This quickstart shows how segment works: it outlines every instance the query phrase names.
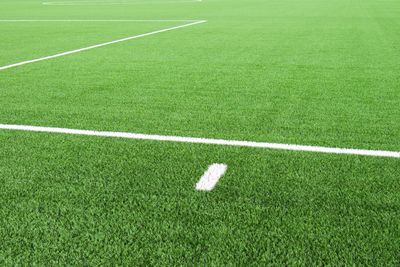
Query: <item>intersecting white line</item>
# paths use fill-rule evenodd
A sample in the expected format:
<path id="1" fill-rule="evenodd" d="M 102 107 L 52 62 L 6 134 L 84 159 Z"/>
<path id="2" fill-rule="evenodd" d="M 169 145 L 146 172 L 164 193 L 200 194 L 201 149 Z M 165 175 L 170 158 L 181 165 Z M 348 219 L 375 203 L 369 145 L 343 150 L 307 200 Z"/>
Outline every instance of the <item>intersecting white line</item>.
<path id="1" fill-rule="evenodd" d="M 53 55 L 25 61 L 4 66 L 0 66 L 0 71 L 24 65 L 52 59 L 69 55 L 82 52 L 93 49 L 114 44 L 131 40 L 144 37 L 161 33 L 170 31 L 187 27 L 207 22 L 206 20 L 200 20 L 192 22 L 182 25 L 168 28 L 155 31 L 137 35 L 112 41 L 107 42 L 86 47 L 74 50 L 64 52 Z"/>
<path id="2" fill-rule="evenodd" d="M 346 148 L 326 147 L 305 145 L 287 144 L 260 142 L 248 141 L 230 140 L 218 139 L 171 136 L 144 134 L 121 132 L 99 131 L 61 128 L 20 125 L 0 124 L 0 129 L 9 130 L 35 132 L 54 133 L 74 135 L 79 135 L 105 137 L 120 138 L 144 140 L 187 143 L 229 146 L 245 147 L 280 150 L 299 151 L 319 153 L 355 155 L 377 157 L 400 158 L 400 152 L 396 151 L 374 150 L 358 149 Z"/>

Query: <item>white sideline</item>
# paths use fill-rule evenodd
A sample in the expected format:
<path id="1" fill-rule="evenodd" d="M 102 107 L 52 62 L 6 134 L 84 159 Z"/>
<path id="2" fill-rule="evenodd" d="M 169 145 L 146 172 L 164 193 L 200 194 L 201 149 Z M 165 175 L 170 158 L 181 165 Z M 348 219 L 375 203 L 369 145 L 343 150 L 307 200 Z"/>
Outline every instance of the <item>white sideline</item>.
<path id="1" fill-rule="evenodd" d="M 131 40 L 161 33 L 170 31 L 203 23 L 208 22 L 204 20 L 196 21 L 182 25 L 168 28 L 151 32 L 146 33 L 133 36 L 103 43 L 94 45 L 87 47 L 78 49 L 57 54 L 49 56 L 39 58 L 25 61 L 4 66 L 0 66 L 0 71 L 20 66 L 37 62 L 56 58 L 73 54 L 78 53 L 97 48 L 114 44 Z"/>
<path id="2" fill-rule="evenodd" d="M 147 19 L 0 19 L 0 22 L 53 22 L 198 22 L 202 20 L 193 20 L 171 19 L 155 19 L 151 20 Z"/>
<path id="3" fill-rule="evenodd" d="M 201 191 L 212 191 L 214 187 L 215 187 L 219 180 L 225 173 L 227 169 L 227 165 L 223 164 L 212 164 L 212 166 L 211 164 L 206 172 L 205 172 L 196 185 L 196 190 Z"/>
<path id="4" fill-rule="evenodd" d="M 167 0 L 168 1 L 163 0 L 165 1 L 144 1 L 140 2 L 118 1 L 54 1 L 42 2 L 42 5 L 62 6 L 83 5 L 126 5 L 147 4 L 165 4 L 178 3 L 176 4 L 183 3 L 195 3 L 202 2 L 202 0 L 185 0 L 179 1 L 171 0 L 173 1 Z"/>
<path id="5" fill-rule="evenodd" d="M 97 131 L 48 127 L 21 125 L 0 124 L 0 129 L 7 130 L 25 131 L 34 132 L 54 133 L 91 136 L 107 137 L 133 139 L 172 142 L 202 144 L 243 147 L 270 149 L 280 150 L 299 151 L 320 153 L 333 154 L 338 154 L 355 155 L 377 157 L 400 158 L 400 152 L 394 151 L 375 150 L 355 149 L 342 148 L 326 147 L 305 145 L 287 144 L 261 142 L 217 139 L 172 136 L 156 135 L 148 134 L 144 134 L 121 132 Z"/>

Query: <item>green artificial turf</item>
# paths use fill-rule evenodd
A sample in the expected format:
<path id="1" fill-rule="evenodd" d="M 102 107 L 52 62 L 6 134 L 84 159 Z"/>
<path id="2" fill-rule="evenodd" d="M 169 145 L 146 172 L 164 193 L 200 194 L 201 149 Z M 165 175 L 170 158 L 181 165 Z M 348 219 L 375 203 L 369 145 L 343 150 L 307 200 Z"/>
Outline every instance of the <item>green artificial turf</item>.
<path id="1" fill-rule="evenodd" d="M 72 55 L 0 71 L 0 124 L 17 124 L 186 136 L 400 151 L 400 4 L 396 1 L 356 0 L 205 0 L 198 2 L 127 0 L 109 6 L 106 1 L 80 1 L 80 5 L 43 5 L 41 0 L 0 0 L 0 19 L 169 20 L 208 20 L 206 23 L 112 45 Z M 0 265 L 273 265 L 400 265 L 400 160 L 394 159 L 212 146 L 18 132 L 0 130 Z M 187 22 L 0 22 L 0 67 L 6 65 L 179 25 Z M 196 192 L 193 187 L 209 165 L 215 163 L 226 163 L 229 169 L 212 193 Z"/>

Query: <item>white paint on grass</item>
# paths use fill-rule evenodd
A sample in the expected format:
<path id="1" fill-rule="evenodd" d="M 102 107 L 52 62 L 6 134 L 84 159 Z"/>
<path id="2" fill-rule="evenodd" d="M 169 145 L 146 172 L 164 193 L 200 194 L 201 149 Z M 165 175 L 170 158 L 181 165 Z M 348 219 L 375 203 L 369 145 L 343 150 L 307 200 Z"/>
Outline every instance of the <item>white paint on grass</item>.
<path id="1" fill-rule="evenodd" d="M 153 20 L 143 19 L 0 19 L 0 23 L 4 23 L 11 22 L 13 23 L 18 22 L 198 22 L 202 20 L 193 20 L 171 19 L 157 19 Z"/>
<path id="2" fill-rule="evenodd" d="M 49 56 L 29 60 L 4 66 L 0 66 L 0 71 L 24 65 L 52 59 L 65 56 L 82 52 L 114 44 L 127 41 L 144 37 L 166 32 L 183 28 L 199 24 L 207 22 L 204 20 L 199 20 L 193 22 L 187 23 L 183 25 L 171 27 L 163 29 L 142 34 L 132 36 L 116 40 L 111 41 L 90 46 L 74 50 L 64 52 Z"/>
<path id="3" fill-rule="evenodd" d="M 219 180 L 225 173 L 227 169 L 227 165 L 223 164 L 212 164 L 212 166 L 211 164 L 206 172 L 205 172 L 196 185 L 196 190 L 203 191 L 211 191 L 215 187 Z"/>
<path id="4" fill-rule="evenodd" d="M 365 156 L 377 157 L 400 158 L 400 152 L 396 151 L 373 150 L 346 148 L 325 147 L 317 146 L 291 144 L 287 144 L 247 141 L 231 140 L 217 139 L 171 136 L 134 133 L 84 130 L 47 127 L 19 125 L 0 124 L 0 129 L 7 130 L 53 133 L 76 135 L 120 138 L 157 141 L 202 144 L 228 146 L 246 147 L 268 149 L 298 151 L 319 153 L 334 154 L 356 155 Z"/>
<path id="5" fill-rule="evenodd" d="M 198 3 L 203 1 L 201 0 L 158 0 L 136 1 L 100 1 L 94 0 L 96 1 L 52 1 L 42 2 L 43 5 L 62 6 L 88 5 L 132 5 L 153 4 L 169 4 L 190 3 Z"/>

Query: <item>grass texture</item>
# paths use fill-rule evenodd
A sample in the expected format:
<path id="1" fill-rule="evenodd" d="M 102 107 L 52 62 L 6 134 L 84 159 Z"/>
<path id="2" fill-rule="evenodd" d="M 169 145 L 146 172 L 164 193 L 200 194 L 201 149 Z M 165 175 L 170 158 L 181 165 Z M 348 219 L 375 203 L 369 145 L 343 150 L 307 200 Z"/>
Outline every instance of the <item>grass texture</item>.
<path id="1" fill-rule="evenodd" d="M 207 23 L 96 49 L 60 58 L 0 71 L 0 123 L 102 130 L 327 146 L 400 151 L 400 34 L 400 3 L 395 1 L 355 0 L 320 1 L 316 0 L 205 0 L 201 2 L 132 0 L 120 1 L 78 1 L 68 5 L 45 5 L 35 0 L 1 0 L 0 19 L 169 20 L 205 19 Z M 0 130 L 0 265 L 73 265 L 77 266 L 140 265 L 345 265 L 398 266 L 400 237 L 400 160 L 391 159 L 212 146 L 18 132 Z M 0 66 L 184 24 L 185 22 L 0 22 Z M 208 166 L 214 163 L 228 164 L 228 170 L 213 192 L 195 192 L 194 186 Z"/>

